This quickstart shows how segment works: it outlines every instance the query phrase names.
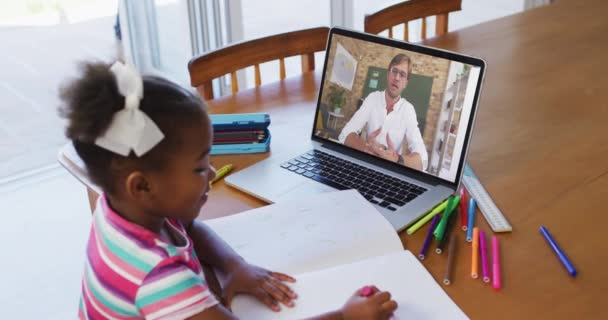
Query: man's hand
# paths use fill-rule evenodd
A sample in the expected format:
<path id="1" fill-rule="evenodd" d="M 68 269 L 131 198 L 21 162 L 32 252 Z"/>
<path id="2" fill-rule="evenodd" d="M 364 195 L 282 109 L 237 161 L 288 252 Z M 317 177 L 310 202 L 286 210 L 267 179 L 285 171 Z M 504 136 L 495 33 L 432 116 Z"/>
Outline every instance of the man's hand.
<path id="1" fill-rule="evenodd" d="M 361 151 L 373 154 L 374 145 L 378 144 L 374 139 L 380 134 L 381 128 L 380 128 L 368 134 L 367 139 L 365 139 L 354 132 L 350 133 L 346 138 L 344 142 L 344 145 L 354 148 Z"/>
<path id="2" fill-rule="evenodd" d="M 235 295 L 240 293 L 249 294 L 254 296 L 274 311 L 280 311 L 279 302 L 289 307 L 294 307 L 294 300 L 297 296 L 284 282 L 289 282 L 294 283 L 296 280 L 292 277 L 282 273 L 274 272 L 246 263 L 242 263 L 231 271 L 226 277 L 225 286 L 223 290 L 223 303 L 229 308 Z"/>
<path id="3" fill-rule="evenodd" d="M 378 151 L 379 149 L 384 148 L 381 144 L 376 141 L 377 136 L 379 135 L 382 129 L 382 127 L 381 127 L 376 130 L 370 133 L 367 138 L 365 146 L 366 146 L 365 150 L 363 151 L 379 156 Z"/>
<path id="4" fill-rule="evenodd" d="M 372 153 L 380 157 L 393 162 L 397 162 L 399 158 L 399 154 L 396 152 L 393 144 L 388 133 L 387 132 L 386 139 L 388 147 L 384 147 L 383 145 L 376 143 L 372 145 Z"/>
<path id="5" fill-rule="evenodd" d="M 366 143 L 369 145 L 377 144 L 376 139 L 377 137 L 380 133 L 382 129 L 382 127 L 381 127 L 376 130 L 370 133 L 367 137 Z"/>

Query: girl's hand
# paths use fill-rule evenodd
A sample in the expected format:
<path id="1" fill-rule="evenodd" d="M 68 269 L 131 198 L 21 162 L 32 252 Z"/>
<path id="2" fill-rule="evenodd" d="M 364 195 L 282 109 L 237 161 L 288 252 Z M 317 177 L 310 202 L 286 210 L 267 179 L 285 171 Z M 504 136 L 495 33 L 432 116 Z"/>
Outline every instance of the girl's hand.
<path id="1" fill-rule="evenodd" d="M 223 301 L 226 307 L 230 308 L 231 302 L 235 295 L 241 293 L 253 295 L 274 311 L 280 311 L 279 302 L 289 307 L 294 307 L 294 300 L 297 296 L 284 282 L 289 282 L 294 283 L 296 280 L 292 277 L 282 273 L 274 272 L 244 262 L 235 268 L 228 274 L 223 291 Z"/>
<path id="2" fill-rule="evenodd" d="M 393 300 L 391 300 L 391 296 L 389 292 L 381 292 L 376 286 L 371 286 L 372 291 L 370 295 L 366 297 L 362 296 L 360 290 L 358 290 L 353 294 L 342 308 L 341 312 L 343 320 L 360 319 L 367 319 L 380 320 L 389 319 L 397 307 L 397 303 Z"/>

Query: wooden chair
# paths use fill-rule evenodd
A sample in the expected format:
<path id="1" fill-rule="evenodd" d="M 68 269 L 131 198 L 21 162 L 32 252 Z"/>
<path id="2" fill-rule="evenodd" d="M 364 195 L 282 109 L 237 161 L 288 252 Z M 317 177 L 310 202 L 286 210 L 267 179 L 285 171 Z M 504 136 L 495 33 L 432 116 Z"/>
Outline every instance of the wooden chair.
<path id="1" fill-rule="evenodd" d="M 386 8 L 375 13 L 365 16 L 364 25 L 364 32 L 376 34 L 388 29 L 388 37 L 393 39 L 393 27 L 404 23 L 404 41 L 408 41 L 408 22 L 417 19 L 422 19 L 421 38 L 422 40 L 426 39 L 426 18 L 430 16 L 436 15 L 436 35 L 441 35 L 447 33 L 448 29 L 448 16 L 449 12 L 460 11 L 462 0 L 410 0 Z"/>
<path id="2" fill-rule="evenodd" d="M 211 84 L 212 80 L 226 74 L 231 74 L 231 85 L 233 94 L 239 91 L 239 87 L 236 75 L 236 71 L 253 65 L 255 70 L 255 87 L 261 86 L 261 78 L 259 64 L 275 60 L 280 60 L 280 79 L 286 78 L 284 58 L 298 55 L 302 56 L 302 72 L 313 71 L 315 68 L 314 53 L 325 50 L 329 31 L 329 27 L 320 27 L 274 35 L 263 38 L 241 42 L 193 58 L 188 65 L 192 86 L 196 88 L 204 99 L 208 100 L 214 98 Z"/>

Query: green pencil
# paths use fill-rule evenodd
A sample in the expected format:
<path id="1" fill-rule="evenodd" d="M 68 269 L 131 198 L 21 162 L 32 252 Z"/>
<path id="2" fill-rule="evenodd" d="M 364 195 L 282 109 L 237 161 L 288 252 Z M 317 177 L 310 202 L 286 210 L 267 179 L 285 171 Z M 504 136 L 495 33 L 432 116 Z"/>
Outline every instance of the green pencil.
<path id="1" fill-rule="evenodd" d="M 446 200 L 434 208 L 427 214 L 413 225 L 406 230 L 407 234 L 410 235 L 417 231 L 419 229 L 436 215 L 445 209 L 447 205 L 448 201 L 447 198 Z"/>
<path id="2" fill-rule="evenodd" d="M 450 196 L 442 218 L 434 231 L 435 240 L 440 241 L 443 237 L 445 231 L 447 223 L 451 215 L 458 204 L 461 196 Z"/>
<path id="3" fill-rule="evenodd" d="M 447 205 L 437 226 L 433 232 L 433 236 L 434 235 L 436 240 L 438 241 L 440 240 L 440 236 L 442 235 L 446 225 L 452 205 L 454 200 L 454 196 L 449 196 Z"/>

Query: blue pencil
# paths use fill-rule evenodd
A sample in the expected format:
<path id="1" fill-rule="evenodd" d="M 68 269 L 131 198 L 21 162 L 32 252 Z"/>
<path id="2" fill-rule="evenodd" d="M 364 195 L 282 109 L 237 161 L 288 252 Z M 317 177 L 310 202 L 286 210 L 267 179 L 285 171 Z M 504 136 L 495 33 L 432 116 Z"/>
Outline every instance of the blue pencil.
<path id="1" fill-rule="evenodd" d="M 566 269 L 569 274 L 573 277 L 575 277 L 577 273 L 576 269 L 574 267 L 565 254 L 560 248 L 554 240 L 548 231 L 543 225 L 540 228 L 541 233 L 545 238 L 554 251 L 557 255 L 559 259 Z"/>
<path id="2" fill-rule="evenodd" d="M 476 208 L 476 203 L 475 199 L 471 196 L 469 201 L 468 212 L 468 225 L 467 230 L 466 239 L 467 243 L 472 241 L 472 236 L 474 224 L 474 215 Z"/>
<path id="3" fill-rule="evenodd" d="M 439 221 L 439 215 L 435 215 L 432 221 L 428 232 L 420 252 L 419 257 L 420 260 L 424 260 L 426 252 L 428 249 L 431 239 L 433 235 L 433 232 Z"/>

